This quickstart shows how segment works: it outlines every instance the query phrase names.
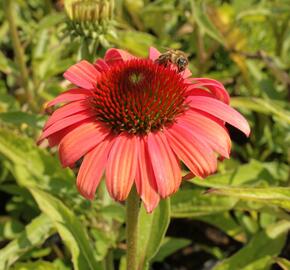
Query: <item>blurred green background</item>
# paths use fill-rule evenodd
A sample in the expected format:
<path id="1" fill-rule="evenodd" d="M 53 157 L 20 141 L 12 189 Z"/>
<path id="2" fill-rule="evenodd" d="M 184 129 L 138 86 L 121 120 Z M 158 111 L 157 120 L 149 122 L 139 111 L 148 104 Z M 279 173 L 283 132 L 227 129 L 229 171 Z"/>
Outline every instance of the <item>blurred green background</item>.
<path id="1" fill-rule="evenodd" d="M 218 173 L 205 180 L 194 179 L 184 183 L 180 191 L 171 198 L 171 211 L 161 216 L 163 202 L 150 219 L 158 239 L 145 230 L 141 232 L 151 241 L 144 242 L 144 250 L 148 250 L 145 261 L 151 263 L 151 269 L 245 270 L 290 269 L 290 239 L 288 233 L 290 226 L 290 190 L 289 185 L 290 135 L 289 131 L 290 115 L 289 111 L 290 85 L 290 6 L 289 1 L 230 0 L 226 1 L 131 0 L 85 1 L 66 1 L 67 16 L 63 1 L 37 0 L 2 0 L 0 12 L 0 210 L 0 269 L 27 270 L 68 270 L 125 269 L 124 219 L 124 206 L 113 202 L 101 186 L 96 199 L 92 202 L 85 201 L 77 192 L 75 185 L 75 172 L 60 168 L 55 149 L 38 148 L 35 142 L 47 117 L 43 104 L 69 87 L 61 75 L 71 65 L 83 58 L 91 60 L 102 56 L 109 47 L 121 48 L 139 56 L 147 56 L 149 46 L 156 46 L 161 52 L 173 47 L 188 53 L 193 77 L 208 77 L 221 81 L 232 96 L 231 105 L 243 113 L 250 123 L 252 130 L 249 140 L 234 128 L 228 127 L 234 144 L 231 159 L 219 163 Z M 161 237 L 171 221 L 165 238 Z"/>

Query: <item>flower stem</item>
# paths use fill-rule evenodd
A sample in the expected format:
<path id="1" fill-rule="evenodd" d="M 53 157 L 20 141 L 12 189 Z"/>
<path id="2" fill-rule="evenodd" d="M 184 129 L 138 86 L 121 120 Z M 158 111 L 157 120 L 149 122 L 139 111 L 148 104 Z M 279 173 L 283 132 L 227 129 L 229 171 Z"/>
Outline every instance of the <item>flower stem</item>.
<path id="1" fill-rule="evenodd" d="M 139 198 L 138 196 L 135 188 L 132 188 L 132 189 L 127 200 L 126 210 L 127 220 L 126 234 L 127 244 L 127 270 L 137 270 L 137 248 L 138 226 L 138 222 L 139 202 Z"/>
<path id="2" fill-rule="evenodd" d="M 113 252 L 112 250 L 108 250 L 108 252 L 105 258 L 105 269 L 108 270 L 114 270 Z"/>
<path id="3" fill-rule="evenodd" d="M 23 48 L 21 44 L 17 29 L 16 23 L 15 22 L 15 18 L 12 5 L 13 1 L 9 0 L 5 0 L 3 4 L 5 12 L 9 26 L 12 44 L 15 57 L 19 70 L 20 73 L 21 85 L 25 92 L 26 96 L 26 100 L 29 104 L 34 106 L 35 105 L 33 101 L 33 94 L 29 89 L 29 84 L 28 86 L 29 78 L 28 71 L 25 62 L 25 57 Z"/>

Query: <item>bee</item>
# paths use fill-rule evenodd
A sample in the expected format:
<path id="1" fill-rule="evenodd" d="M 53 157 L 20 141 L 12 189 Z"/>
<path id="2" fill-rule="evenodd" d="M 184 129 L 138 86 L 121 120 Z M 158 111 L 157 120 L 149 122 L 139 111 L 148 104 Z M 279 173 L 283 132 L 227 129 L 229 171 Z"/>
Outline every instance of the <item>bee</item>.
<path id="1" fill-rule="evenodd" d="M 185 70 L 188 65 L 188 59 L 186 54 L 180 50 L 168 49 L 165 53 L 161 54 L 154 62 L 158 64 L 167 67 L 169 63 L 176 65 L 179 73 Z"/>

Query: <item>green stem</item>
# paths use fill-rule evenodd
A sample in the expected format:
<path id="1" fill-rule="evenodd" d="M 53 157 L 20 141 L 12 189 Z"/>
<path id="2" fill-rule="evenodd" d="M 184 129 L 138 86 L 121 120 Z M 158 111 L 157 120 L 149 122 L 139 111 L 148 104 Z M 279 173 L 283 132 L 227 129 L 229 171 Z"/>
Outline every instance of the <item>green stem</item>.
<path id="1" fill-rule="evenodd" d="M 105 269 L 108 270 L 114 270 L 113 252 L 112 250 L 109 250 L 105 258 Z"/>
<path id="2" fill-rule="evenodd" d="M 92 61 L 92 56 L 89 49 L 89 42 L 88 38 L 84 37 L 81 38 L 80 47 L 81 59 L 84 60 Z"/>
<path id="3" fill-rule="evenodd" d="M 206 64 L 206 52 L 205 50 L 203 37 L 199 26 L 196 26 L 196 36 L 197 50 L 198 68 L 198 75 L 203 75 L 205 66 Z"/>
<path id="4" fill-rule="evenodd" d="M 138 227 L 138 222 L 139 202 L 139 198 L 138 196 L 135 188 L 132 188 L 132 189 L 127 200 L 126 208 L 127 222 L 126 232 L 127 246 L 127 270 L 137 270 L 137 249 Z"/>
<path id="5" fill-rule="evenodd" d="M 5 14 L 6 14 L 9 25 L 10 32 L 13 49 L 14 51 L 15 59 L 19 68 L 20 76 L 21 80 L 21 84 L 24 90 L 25 90 L 26 96 L 28 103 L 32 103 L 31 102 L 33 98 L 32 93 L 30 93 L 28 85 L 28 71 L 25 63 L 23 47 L 21 45 L 18 33 L 14 15 L 13 12 L 13 8 L 12 1 L 10 0 L 4 0 L 4 6 Z"/>

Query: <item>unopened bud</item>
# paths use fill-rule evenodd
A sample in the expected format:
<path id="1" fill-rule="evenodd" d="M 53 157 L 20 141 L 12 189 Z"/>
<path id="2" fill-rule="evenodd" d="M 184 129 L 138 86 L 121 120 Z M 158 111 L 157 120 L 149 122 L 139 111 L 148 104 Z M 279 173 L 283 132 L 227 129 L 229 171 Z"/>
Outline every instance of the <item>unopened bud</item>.
<path id="1" fill-rule="evenodd" d="M 106 33 L 112 30 L 113 20 L 114 0 L 65 0 L 65 9 L 69 19 L 69 29 L 72 35 L 87 37 L 94 39 L 99 36 L 108 34 Z"/>

